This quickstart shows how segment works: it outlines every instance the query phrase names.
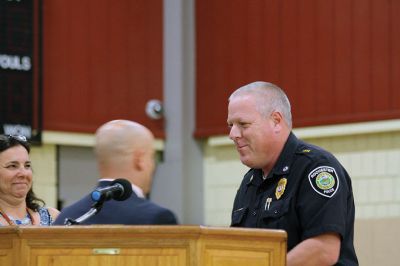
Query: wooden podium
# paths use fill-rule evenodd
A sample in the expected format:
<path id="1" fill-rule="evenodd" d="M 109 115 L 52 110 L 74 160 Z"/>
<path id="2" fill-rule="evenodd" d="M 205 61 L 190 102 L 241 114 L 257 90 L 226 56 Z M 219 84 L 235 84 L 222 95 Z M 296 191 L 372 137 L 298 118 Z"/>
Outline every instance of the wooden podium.
<path id="1" fill-rule="evenodd" d="M 0 266 L 12 265 L 19 266 L 107 266 L 111 265 L 126 266 L 247 266 L 267 266 L 272 265 L 277 266 L 286 265 L 286 232 L 278 230 L 272 230 L 237 228 L 227 228 L 196 226 L 123 226 L 98 225 L 94 226 L 74 226 L 66 227 L 62 226 L 44 227 L 0 227 Z"/>

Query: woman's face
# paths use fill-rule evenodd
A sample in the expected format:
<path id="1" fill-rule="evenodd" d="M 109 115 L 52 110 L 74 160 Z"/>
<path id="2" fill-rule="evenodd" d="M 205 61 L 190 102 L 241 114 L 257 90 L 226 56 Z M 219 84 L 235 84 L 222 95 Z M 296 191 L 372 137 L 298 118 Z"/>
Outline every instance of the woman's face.
<path id="1" fill-rule="evenodd" d="M 5 197 L 10 198 L 10 197 L 17 198 L 25 198 L 32 185 L 32 173 L 31 162 L 27 151 L 22 145 L 17 145 L 6 150 L 0 153 L 0 197 L 3 198 Z"/>

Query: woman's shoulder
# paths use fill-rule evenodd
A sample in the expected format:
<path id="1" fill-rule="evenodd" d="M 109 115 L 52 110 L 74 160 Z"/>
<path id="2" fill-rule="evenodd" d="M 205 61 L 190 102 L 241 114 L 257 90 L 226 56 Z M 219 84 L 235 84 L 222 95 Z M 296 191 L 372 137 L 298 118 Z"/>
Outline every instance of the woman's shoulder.
<path id="1" fill-rule="evenodd" d="M 51 225 L 54 220 L 56 219 L 60 212 L 60 211 L 52 207 L 40 207 L 38 210 L 38 212 L 40 216 L 40 224 L 43 225 Z"/>
<path id="2" fill-rule="evenodd" d="M 53 218 L 54 219 L 59 215 L 60 211 L 55 208 L 51 207 L 46 207 L 48 211 Z"/>

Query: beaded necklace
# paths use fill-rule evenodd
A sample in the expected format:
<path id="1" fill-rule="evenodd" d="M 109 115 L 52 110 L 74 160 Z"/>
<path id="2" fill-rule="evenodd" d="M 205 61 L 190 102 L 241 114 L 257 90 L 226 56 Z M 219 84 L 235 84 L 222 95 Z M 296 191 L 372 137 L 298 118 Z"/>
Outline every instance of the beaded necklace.
<path id="1" fill-rule="evenodd" d="M 30 213 L 28 208 L 26 208 L 26 212 L 27 212 L 26 216 L 22 219 L 21 220 L 17 219 L 15 219 L 11 216 L 8 215 L 0 209 L 0 215 L 6 220 L 9 225 L 18 225 L 16 226 L 23 225 L 34 225 L 34 221 L 33 217 Z"/>

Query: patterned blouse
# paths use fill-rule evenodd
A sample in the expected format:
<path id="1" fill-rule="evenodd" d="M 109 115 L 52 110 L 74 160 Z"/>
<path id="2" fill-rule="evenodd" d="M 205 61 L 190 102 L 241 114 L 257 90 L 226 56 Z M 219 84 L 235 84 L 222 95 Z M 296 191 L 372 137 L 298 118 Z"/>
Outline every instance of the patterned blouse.
<path id="1" fill-rule="evenodd" d="M 49 226 L 53 223 L 53 219 L 47 207 L 40 207 L 38 210 L 40 221 L 39 225 L 42 226 Z M 31 225 L 31 219 L 28 214 L 25 218 L 19 221 L 15 220 L 14 221 L 11 216 L 9 219 L 10 219 L 16 224 L 19 225 Z M 1 212 L 0 211 L 0 216 L 2 216 L 4 217 Z M 0 226 L 4 226 L 4 225 L 0 223 Z"/>
<path id="2" fill-rule="evenodd" d="M 44 207 L 40 207 L 38 211 L 40 218 L 40 226 L 50 226 L 53 222 L 53 220 L 48 209 Z"/>

